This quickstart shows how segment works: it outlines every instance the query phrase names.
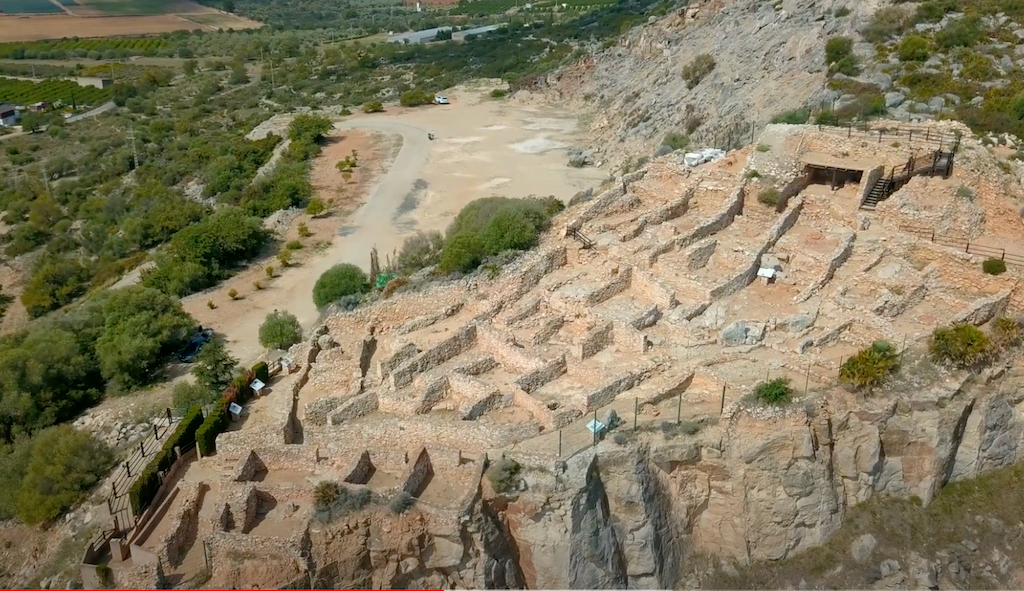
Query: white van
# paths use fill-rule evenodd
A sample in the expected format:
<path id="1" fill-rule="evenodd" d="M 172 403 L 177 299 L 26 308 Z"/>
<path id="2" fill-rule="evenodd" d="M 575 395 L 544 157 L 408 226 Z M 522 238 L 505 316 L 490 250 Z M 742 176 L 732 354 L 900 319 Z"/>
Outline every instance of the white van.
<path id="1" fill-rule="evenodd" d="M 442 105 L 446 105 L 450 104 L 448 98 L 444 96 L 440 95 L 435 95 L 434 101 L 434 104 Z"/>

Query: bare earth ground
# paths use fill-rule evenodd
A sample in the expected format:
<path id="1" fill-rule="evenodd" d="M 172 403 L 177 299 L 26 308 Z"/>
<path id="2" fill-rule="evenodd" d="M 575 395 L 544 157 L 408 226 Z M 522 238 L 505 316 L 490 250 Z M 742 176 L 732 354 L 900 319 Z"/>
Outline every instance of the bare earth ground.
<path id="1" fill-rule="evenodd" d="M 210 10 L 197 10 L 189 13 L 139 16 L 101 16 L 89 17 L 66 14 L 21 16 L 0 16 L 0 42 L 34 41 L 70 37 L 100 37 L 126 35 L 143 35 L 186 30 L 248 29 L 259 28 L 261 24 L 251 20 Z"/>
<path id="2" fill-rule="evenodd" d="M 256 333 L 266 315 L 276 309 L 289 310 L 308 330 L 320 316 L 312 301 L 312 288 L 318 277 L 334 264 L 349 262 L 368 270 L 370 248 L 377 246 L 383 266 L 387 254 L 399 249 L 404 238 L 418 230 L 443 230 L 460 209 L 472 200 L 493 195 L 523 197 L 532 194 L 568 199 L 576 192 L 604 180 L 606 174 L 596 169 L 572 169 L 565 165 L 565 151 L 575 138 L 575 121 L 562 112 L 534 107 L 518 107 L 486 98 L 486 90 L 457 89 L 448 95 L 452 102 L 448 107 L 394 108 L 383 114 L 353 116 L 336 125 L 340 129 L 369 129 L 392 137 L 402 134 L 402 150 L 367 202 L 352 216 L 337 215 L 311 222 L 305 214 L 294 220 L 287 236 L 294 239 L 298 223 L 304 220 L 317 235 L 306 243 L 333 238 L 316 257 L 300 252 L 307 259 L 266 282 L 265 265 L 281 266 L 271 258 L 215 288 L 183 299 L 184 306 L 203 326 L 210 326 L 226 337 L 231 352 L 244 363 L 262 354 Z M 314 166 L 313 181 L 321 199 L 337 198 L 334 192 L 341 176 L 333 166 L 355 146 L 367 145 L 353 133 L 350 140 L 331 145 Z M 363 202 L 357 190 L 345 190 L 345 205 Z M 245 300 L 232 303 L 226 293 L 234 287 Z M 263 279 L 267 288 L 256 291 L 252 282 Z M 361 162 L 371 163 L 362 148 L 358 148 Z M 430 143 L 425 134 L 432 131 L 437 139 Z M 207 302 L 212 300 L 219 308 L 210 310 Z"/>

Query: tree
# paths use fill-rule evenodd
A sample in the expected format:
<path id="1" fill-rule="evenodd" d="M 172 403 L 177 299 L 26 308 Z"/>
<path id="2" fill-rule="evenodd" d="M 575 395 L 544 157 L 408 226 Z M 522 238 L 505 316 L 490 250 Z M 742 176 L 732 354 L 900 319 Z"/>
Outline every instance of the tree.
<path id="1" fill-rule="evenodd" d="M 37 317 L 70 303 L 86 291 L 91 275 L 78 259 L 66 256 L 40 258 L 41 264 L 35 269 L 24 290 L 21 299 L 31 317 Z"/>
<path id="2" fill-rule="evenodd" d="M 37 131 L 42 124 L 42 115 L 34 112 L 27 112 L 21 115 L 20 121 L 23 131 L 33 133 Z"/>
<path id="3" fill-rule="evenodd" d="M 275 311 L 268 315 L 259 330 L 259 341 L 264 347 L 278 349 L 287 349 L 302 340 L 302 327 L 295 316 L 287 312 Z"/>
<path id="4" fill-rule="evenodd" d="M 434 231 L 427 232 L 419 231 L 405 240 L 399 252 L 395 261 L 396 270 L 401 273 L 409 274 L 430 266 L 437 264 L 445 242 L 440 232 Z"/>
<path id="5" fill-rule="evenodd" d="M 383 105 L 381 101 L 369 101 L 363 104 L 362 109 L 365 113 L 376 113 L 385 111 Z"/>
<path id="6" fill-rule="evenodd" d="M 235 10 L 235 5 L 233 0 L 224 0 L 222 4 L 222 8 L 224 12 L 233 13 Z"/>
<path id="7" fill-rule="evenodd" d="M 71 507 L 99 482 L 113 461 L 113 455 L 109 448 L 89 434 L 65 425 L 43 430 L 33 438 L 31 455 L 16 499 L 17 513 L 20 519 L 27 523 L 39 523 L 52 520 Z"/>
<path id="8" fill-rule="evenodd" d="M 484 251 L 483 244 L 478 234 L 466 231 L 455 235 L 447 239 L 439 259 L 438 270 L 444 273 L 461 272 L 469 272 L 478 267 L 483 259 Z"/>
<path id="9" fill-rule="evenodd" d="M 333 267 L 321 275 L 314 286 L 313 293 L 314 304 L 319 308 L 336 301 L 346 295 L 365 293 L 369 288 L 367 276 L 363 271 L 354 265 L 348 264 L 340 264 Z"/>
<path id="10" fill-rule="evenodd" d="M 174 407 L 184 411 L 196 405 L 201 406 L 205 406 L 215 401 L 220 396 L 220 392 L 207 388 L 204 384 L 196 383 L 181 382 L 175 386 L 173 393 L 172 402 Z"/>
<path id="11" fill-rule="evenodd" d="M 318 142 L 329 132 L 333 129 L 333 124 L 331 120 L 325 116 L 307 113 L 303 113 L 295 116 L 289 127 L 289 138 L 294 142 Z"/>
<path id="12" fill-rule="evenodd" d="M 229 78 L 229 83 L 238 85 L 247 84 L 250 80 L 246 71 L 244 62 L 241 60 L 236 60 L 232 66 L 232 72 Z"/>
<path id="13" fill-rule="evenodd" d="M 197 66 L 197 61 L 194 59 L 187 59 L 183 64 L 183 71 L 186 76 L 191 77 L 195 73 Z"/>
<path id="14" fill-rule="evenodd" d="M 157 290 L 141 286 L 133 286 L 112 291 L 104 307 L 106 319 L 103 330 L 96 343 L 96 351 L 103 377 L 121 387 L 132 387 L 149 383 L 154 379 L 152 373 L 164 356 L 179 347 L 191 333 L 196 325 L 194 319 L 183 310 L 180 301 Z"/>
<path id="15" fill-rule="evenodd" d="M 231 357 L 221 340 L 213 339 L 204 346 L 197 355 L 192 374 L 197 378 L 197 383 L 213 391 L 222 391 L 230 384 L 237 371 L 238 361 Z"/>

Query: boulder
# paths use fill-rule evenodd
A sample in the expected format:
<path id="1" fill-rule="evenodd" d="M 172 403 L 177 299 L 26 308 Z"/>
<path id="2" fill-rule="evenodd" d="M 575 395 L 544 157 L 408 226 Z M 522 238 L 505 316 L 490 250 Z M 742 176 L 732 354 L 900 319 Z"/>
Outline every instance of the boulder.
<path id="1" fill-rule="evenodd" d="M 751 345 L 759 343 L 764 338 L 765 330 L 765 325 L 761 323 L 754 323 L 743 320 L 739 320 L 731 324 L 721 331 L 720 336 L 721 343 L 725 346 L 732 346 Z"/>
<path id="2" fill-rule="evenodd" d="M 877 544 L 877 540 L 870 534 L 863 534 L 855 539 L 851 546 L 851 553 L 853 557 L 857 562 L 862 563 L 866 562 L 870 557 Z"/>

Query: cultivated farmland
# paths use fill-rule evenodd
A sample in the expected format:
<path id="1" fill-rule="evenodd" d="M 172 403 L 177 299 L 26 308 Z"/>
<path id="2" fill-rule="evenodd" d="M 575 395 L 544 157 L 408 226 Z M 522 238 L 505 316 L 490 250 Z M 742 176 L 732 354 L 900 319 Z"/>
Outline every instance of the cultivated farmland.
<path id="1" fill-rule="evenodd" d="M 0 102 L 18 105 L 29 105 L 39 102 L 47 102 L 52 103 L 60 101 L 69 105 L 84 106 L 97 106 L 110 98 L 110 90 L 91 87 L 81 87 L 76 82 L 64 80 L 50 80 L 36 83 L 29 81 L 0 78 Z"/>

